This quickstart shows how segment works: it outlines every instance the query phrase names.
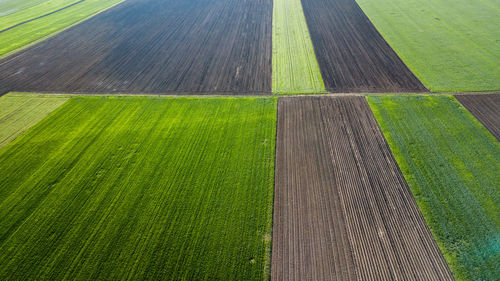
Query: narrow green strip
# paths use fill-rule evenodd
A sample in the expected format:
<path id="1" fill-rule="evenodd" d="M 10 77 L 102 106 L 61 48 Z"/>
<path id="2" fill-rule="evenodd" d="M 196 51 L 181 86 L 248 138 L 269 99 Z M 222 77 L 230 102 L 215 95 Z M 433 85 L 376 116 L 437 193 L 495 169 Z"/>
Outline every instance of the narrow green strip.
<path id="1" fill-rule="evenodd" d="M 326 93 L 318 64 L 316 60 L 315 54 L 300 0 L 275 0 L 273 10 L 273 92 L 279 94 L 322 93 Z"/>
<path id="2" fill-rule="evenodd" d="M 436 240 L 457 280 L 496 280 L 500 274 L 500 216 L 500 144 L 453 96 L 368 96 L 368 101 L 407 182 Z"/>

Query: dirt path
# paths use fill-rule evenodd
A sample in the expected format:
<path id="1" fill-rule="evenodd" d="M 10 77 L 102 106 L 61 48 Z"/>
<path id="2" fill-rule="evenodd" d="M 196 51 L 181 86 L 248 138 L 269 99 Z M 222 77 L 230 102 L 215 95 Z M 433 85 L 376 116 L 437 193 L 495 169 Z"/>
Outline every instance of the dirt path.
<path id="1" fill-rule="evenodd" d="M 452 280 L 451 274 L 392 155 L 364 97 L 306 97 L 302 98 L 280 98 L 278 108 L 277 150 L 272 261 L 272 280 Z"/>

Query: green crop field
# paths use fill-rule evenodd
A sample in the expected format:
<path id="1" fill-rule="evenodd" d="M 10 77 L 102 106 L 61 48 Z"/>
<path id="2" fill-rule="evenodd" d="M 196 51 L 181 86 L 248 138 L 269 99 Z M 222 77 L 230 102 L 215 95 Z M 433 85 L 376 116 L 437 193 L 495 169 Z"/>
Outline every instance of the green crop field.
<path id="1" fill-rule="evenodd" d="M 31 19 L 36 18 L 64 7 L 74 3 L 78 2 L 78 0 L 9 0 L 5 1 L 0 1 L 0 30 L 3 30 L 12 26 Z"/>
<path id="2" fill-rule="evenodd" d="M 368 100 L 377 120 L 430 228 L 455 276 L 459 280 L 496 280 L 500 274 L 499 262 L 500 254 L 500 143 L 467 111 L 452 96 L 369 96 Z"/>
<path id="3" fill-rule="evenodd" d="M 272 77 L 273 81 L 272 86 L 273 93 L 281 94 L 312 93 L 324 93 L 326 92 L 322 79 L 318 63 L 315 54 L 300 0 L 294 0 L 290 1 L 282 0 L 274 0 L 273 5 L 273 66 Z"/>
<path id="4" fill-rule="evenodd" d="M 274 174 L 274 158 L 276 115 L 276 98 L 172 98 L 133 97 L 75 97 L 0 152 L 0 280 L 56 279 L 101 280 L 268 280 L 269 264 Z"/>
<path id="5" fill-rule="evenodd" d="M 500 90 L 500 28 L 499 24 L 500 0 L 483 0 L 479 1 L 461 0 L 356 0 L 383 36 L 416 75 L 430 90 L 440 92 Z"/>
<path id="6" fill-rule="evenodd" d="M 5 146 L 32 126 L 40 121 L 49 114 L 64 103 L 68 99 L 65 97 L 22 94 L 10 94 L 0 98 L 0 149 Z"/>
<path id="7" fill-rule="evenodd" d="M 73 6 L 50 15 L 21 25 L 9 30 L 0 33 L 0 57 L 45 38 L 69 27 L 114 5 L 124 0 L 86 0 Z M 72 1 L 55 0 L 49 1 L 22 0 L 20 7 L 11 0 L 4 3 L 0 0 L 0 31 L 17 24 L 46 14 L 76 2 L 76 0 Z"/>

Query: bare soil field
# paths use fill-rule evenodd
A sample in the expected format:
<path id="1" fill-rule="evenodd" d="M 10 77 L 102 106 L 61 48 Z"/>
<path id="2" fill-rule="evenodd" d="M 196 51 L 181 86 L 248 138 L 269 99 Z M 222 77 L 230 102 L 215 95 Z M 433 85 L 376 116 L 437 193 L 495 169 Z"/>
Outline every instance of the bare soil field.
<path id="1" fill-rule="evenodd" d="M 456 95 L 455 98 L 481 122 L 491 133 L 495 137 L 500 141 L 500 94 L 493 94 L 491 95 Z"/>
<path id="2" fill-rule="evenodd" d="M 407 67 L 379 33 L 358 5 L 354 0 L 302 0 L 302 5 L 325 86 L 329 92 L 416 92 L 427 91 L 423 85 Z"/>
<path id="3" fill-rule="evenodd" d="M 271 74 L 272 68 L 272 0 L 245 1 L 223 0 L 176 1 L 172 0 L 129 0 L 49 39 L 17 53 L 0 61 L 0 91 L 63 92 L 83 92 L 174 93 L 179 94 L 188 93 L 270 93 L 272 80 Z"/>
<path id="4" fill-rule="evenodd" d="M 271 280 L 453 280 L 452 275 L 416 204 L 364 97 L 305 97 L 301 98 L 280 98 L 278 105 L 278 113 L 273 238 Z"/>

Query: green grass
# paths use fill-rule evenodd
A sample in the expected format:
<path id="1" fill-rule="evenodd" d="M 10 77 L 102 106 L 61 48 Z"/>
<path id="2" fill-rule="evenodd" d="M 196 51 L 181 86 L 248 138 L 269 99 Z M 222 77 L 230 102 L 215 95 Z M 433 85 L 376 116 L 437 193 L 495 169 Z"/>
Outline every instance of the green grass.
<path id="1" fill-rule="evenodd" d="M 273 93 L 282 94 L 319 93 L 326 93 L 310 36 L 300 0 L 275 0 L 273 6 L 273 76 L 272 87 Z"/>
<path id="2" fill-rule="evenodd" d="M 383 36 L 416 75 L 430 90 L 439 92 L 480 91 L 500 90 L 500 23 L 498 19 L 500 12 L 500 0 L 481 0 L 477 1 L 463 0 L 356 0 Z"/>
<path id="3" fill-rule="evenodd" d="M 82 21 L 124 0 L 87 0 L 69 8 L 43 18 L 27 23 L 4 32 L 0 34 L 0 57 L 4 56 L 54 34 Z M 21 0 L 19 11 L 6 15 L 0 17 L 0 29 L 2 29 L 47 13 L 53 11 L 77 1 L 68 1 L 58 0 L 46 1 L 30 7 L 30 4 L 34 4 L 41 1 L 35 1 Z M 6 4 L 12 5 L 9 1 Z"/>
<path id="4" fill-rule="evenodd" d="M 368 96 L 368 100 L 378 122 L 428 224 L 456 278 L 460 280 L 496 280 L 500 274 L 500 143 L 467 111 L 451 96 Z"/>
<path id="5" fill-rule="evenodd" d="M 0 152 L 0 280 L 59 280 L 63 279 L 80 280 L 268 280 L 269 264 L 274 174 L 274 158 L 276 115 L 276 98 L 229 98 L 77 97 L 70 99 L 67 103 Z"/>
<path id="6" fill-rule="evenodd" d="M 32 126 L 40 121 L 49 114 L 64 103 L 66 103 L 67 97 L 49 96 L 28 95 L 18 94 L 11 94 L 0 97 L 0 149 L 5 146 Z"/>
<path id="7" fill-rule="evenodd" d="M 14 1 L 10 0 L 11 1 L 0 2 L 0 30 L 7 28 L 25 21 L 31 19 L 35 18 L 59 9 L 74 3 L 79 0 L 18 0 Z"/>

